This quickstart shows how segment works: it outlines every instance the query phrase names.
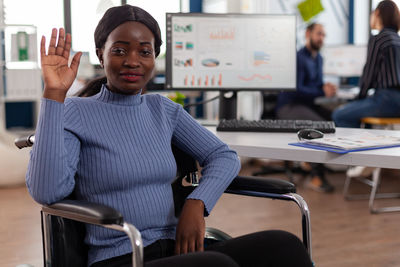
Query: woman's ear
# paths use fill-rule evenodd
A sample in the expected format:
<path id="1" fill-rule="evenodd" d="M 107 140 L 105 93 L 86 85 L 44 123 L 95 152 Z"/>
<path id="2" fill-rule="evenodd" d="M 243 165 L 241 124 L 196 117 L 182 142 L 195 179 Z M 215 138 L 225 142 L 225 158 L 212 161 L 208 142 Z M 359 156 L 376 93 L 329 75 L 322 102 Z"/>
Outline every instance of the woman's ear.
<path id="1" fill-rule="evenodd" d="M 102 68 L 104 67 L 103 62 L 103 50 L 99 48 L 96 48 L 96 54 L 99 60 L 100 64 Z"/>

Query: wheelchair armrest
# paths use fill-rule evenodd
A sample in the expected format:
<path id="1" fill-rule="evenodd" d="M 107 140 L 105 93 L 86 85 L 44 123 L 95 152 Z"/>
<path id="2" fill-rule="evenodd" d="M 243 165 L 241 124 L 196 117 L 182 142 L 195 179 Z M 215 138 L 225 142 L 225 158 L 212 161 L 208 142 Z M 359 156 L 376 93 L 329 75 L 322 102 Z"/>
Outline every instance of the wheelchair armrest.
<path id="1" fill-rule="evenodd" d="M 228 193 L 234 193 L 238 191 L 247 191 L 264 193 L 279 194 L 296 193 L 296 188 L 294 184 L 288 181 L 280 179 L 272 178 L 268 178 L 264 177 L 262 178 L 251 176 L 237 176 L 228 187 L 226 191 Z"/>
<path id="2" fill-rule="evenodd" d="M 303 243 L 311 257 L 312 256 L 311 241 L 311 229 L 309 209 L 307 204 L 301 196 L 296 193 L 296 188 L 294 184 L 288 181 L 280 179 L 262 177 L 262 178 L 251 176 L 237 176 L 228 187 L 225 191 L 227 193 L 249 196 L 277 199 L 295 202 L 299 207 L 302 214 L 303 238 Z"/>
<path id="3" fill-rule="evenodd" d="M 102 225 L 108 225 L 112 224 L 123 225 L 123 217 L 118 211 L 111 207 L 101 204 L 93 203 L 85 201 L 77 200 L 73 200 L 67 199 L 47 206 L 43 206 L 42 210 L 47 213 L 53 215 L 62 217 L 86 223 Z"/>
<path id="4" fill-rule="evenodd" d="M 132 258 L 133 266 L 138 267 L 143 267 L 143 242 L 140 233 L 136 227 L 129 223 L 124 221 L 122 215 L 113 208 L 105 205 L 79 200 L 66 199 L 59 202 L 46 206 L 42 206 L 42 227 L 45 253 L 44 254 L 46 263 L 56 253 L 52 248 L 61 243 L 61 246 L 65 247 L 65 243 L 69 243 L 76 239 L 69 240 L 70 235 L 72 236 L 78 225 L 84 226 L 83 223 L 99 225 L 103 227 L 123 232 L 128 236 L 132 247 Z M 74 257 L 68 256 L 76 251 L 74 244 L 74 248 L 69 247 L 61 253 L 63 261 L 69 262 L 73 262 Z M 51 266 L 78 266 L 74 263 L 65 265 L 51 264 Z M 55 235 L 50 231 L 55 231 L 58 237 L 48 238 Z M 54 223 L 52 218 L 57 218 Z M 85 261 L 84 266 L 88 263 Z"/>

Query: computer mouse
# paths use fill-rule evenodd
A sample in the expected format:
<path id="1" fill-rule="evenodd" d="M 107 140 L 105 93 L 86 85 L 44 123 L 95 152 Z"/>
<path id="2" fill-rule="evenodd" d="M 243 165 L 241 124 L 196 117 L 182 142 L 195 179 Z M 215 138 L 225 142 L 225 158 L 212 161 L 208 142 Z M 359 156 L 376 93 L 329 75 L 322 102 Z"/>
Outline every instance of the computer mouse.
<path id="1" fill-rule="evenodd" d="M 302 129 L 297 132 L 298 139 L 301 140 L 305 140 L 303 139 L 309 140 L 317 138 L 321 138 L 325 135 L 320 131 L 315 129 Z"/>

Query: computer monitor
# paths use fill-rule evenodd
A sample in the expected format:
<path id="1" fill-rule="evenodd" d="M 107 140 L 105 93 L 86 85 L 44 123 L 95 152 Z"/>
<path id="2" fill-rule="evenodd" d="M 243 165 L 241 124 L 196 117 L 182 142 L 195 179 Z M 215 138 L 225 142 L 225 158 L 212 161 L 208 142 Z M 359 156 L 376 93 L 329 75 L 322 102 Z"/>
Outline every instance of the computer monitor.
<path id="1" fill-rule="evenodd" d="M 237 90 L 292 90 L 296 88 L 296 19 L 294 15 L 239 14 L 176 13 L 167 13 L 167 22 L 166 89 Z"/>
<path id="2" fill-rule="evenodd" d="M 334 75 L 340 77 L 360 77 L 362 73 L 366 61 L 367 53 L 367 45 L 338 45 L 336 46 L 327 46 L 322 49 L 321 53 L 323 57 L 324 61 L 324 74 L 329 75 Z"/>
<path id="3" fill-rule="evenodd" d="M 166 80 L 165 89 L 171 90 L 234 91 L 235 96 L 237 91 L 266 91 L 277 92 L 287 90 L 292 91 L 296 89 L 296 15 L 247 14 L 175 13 L 166 13 Z M 225 108 L 224 103 L 220 103 L 220 111 Z"/>

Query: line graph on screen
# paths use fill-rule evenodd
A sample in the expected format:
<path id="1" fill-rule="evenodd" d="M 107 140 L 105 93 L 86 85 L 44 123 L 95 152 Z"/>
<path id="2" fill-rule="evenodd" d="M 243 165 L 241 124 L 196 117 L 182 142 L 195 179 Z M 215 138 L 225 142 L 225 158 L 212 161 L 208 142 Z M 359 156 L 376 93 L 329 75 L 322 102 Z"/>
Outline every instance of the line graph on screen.
<path id="1" fill-rule="evenodd" d="M 272 76 L 269 74 L 261 75 L 263 74 L 254 74 L 248 77 L 246 77 L 239 75 L 238 74 L 238 78 L 243 81 L 252 81 L 258 79 L 264 80 L 268 80 L 272 81 Z"/>

